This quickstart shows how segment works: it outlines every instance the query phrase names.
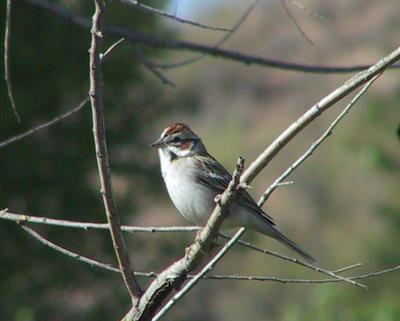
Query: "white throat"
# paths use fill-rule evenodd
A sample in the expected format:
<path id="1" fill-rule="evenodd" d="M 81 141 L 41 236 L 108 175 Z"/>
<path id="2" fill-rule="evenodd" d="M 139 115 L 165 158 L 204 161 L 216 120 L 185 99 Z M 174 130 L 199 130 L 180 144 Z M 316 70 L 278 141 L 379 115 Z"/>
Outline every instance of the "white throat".
<path id="1" fill-rule="evenodd" d="M 165 177 L 167 169 L 171 164 L 172 161 L 168 152 L 163 149 L 164 148 L 159 148 L 158 150 L 159 154 L 161 169 L 162 176 Z"/>

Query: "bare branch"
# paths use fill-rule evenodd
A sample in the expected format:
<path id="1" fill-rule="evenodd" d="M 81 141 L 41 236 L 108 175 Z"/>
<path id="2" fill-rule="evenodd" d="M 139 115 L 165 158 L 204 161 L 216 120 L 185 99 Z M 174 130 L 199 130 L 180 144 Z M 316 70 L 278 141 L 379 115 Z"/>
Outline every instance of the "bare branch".
<path id="1" fill-rule="evenodd" d="M 237 31 L 261 0 L 254 0 L 247 8 L 244 12 L 239 18 L 233 27 L 231 32 L 221 37 L 221 39 L 216 42 L 213 47 L 216 48 L 220 47 L 231 38 L 232 35 Z M 153 66 L 158 68 L 165 69 L 170 69 L 177 68 L 199 61 L 207 55 L 204 53 L 192 57 L 178 62 L 172 63 L 163 63 L 165 64 L 159 63 L 151 62 Z"/>
<path id="2" fill-rule="evenodd" d="M 79 111 L 86 105 L 89 100 L 89 96 L 79 103 L 79 105 L 69 111 L 62 114 L 50 120 L 22 133 L 9 138 L 1 142 L 0 143 L 0 149 L 5 147 L 10 144 L 14 143 L 36 133 L 41 130 L 51 126 L 66 118 Z M 109 55 L 125 38 L 122 38 L 116 42 L 106 50 L 105 54 L 101 54 L 101 63 L 103 63 Z"/>
<path id="3" fill-rule="evenodd" d="M 360 283 L 354 281 L 349 278 L 338 275 L 336 272 L 325 269 L 301 260 L 284 255 L 273 251 L 257 247 L 253 245 L 248 242 L 242 240 L 238 240 L 238 244 L 246 247 L 258 252 L 276 257 L 286 261 L 294 263 L 309 269 L 332 277 L 338 280 L 346 282 L 362 288 L 366 288 L 366 286 Z M 225 238 L 230 239 L 230 237 L 220 233 L 221 236 Z M 242 230 L 241 228 L 237 234 L 239 234 Z M 237 235 L 235 233 L 234 237 Z"/>
<path id="4" fill-rule="evenodd" d="M 343 280 L 337 279 L 292 279 L 275 277 L 261 276 L 232 275 L 213 275 L 209 276 L 206 276 L 202 279 L 223 280 L 234 280 L 257 281 L 269 281 L 281 283 L 298 283 L 303 284 L 301 283 L 311 284 L 332 283 L 336 283 L 343 282 Z M 357 276 L 347 277 L 351 280 L 360 280 L 378 276 L 391 272 L 400 270 L 400 265 L 387 269 L 375 272 L 373 272 Z M 192 277 L 192 275 L 188 275 L 188 278 Z"/>
<path id="5" fill-rule="evenodd" d="M 32 216 L 13 213 L 8 212 L 7 208 L 0 211 L 0 219 L 3 219 L 18 222 L 27 222 L 37 224 L 42 224 L 55 226 L 64 227 L 76 228 L 85 230 L 94 229 L 100 229 L 109 230 L 109 223 L 103 223 L 81 222 L 66 220 L 54 219 L 47 217 Z M 126 226 L 120 226 L 121 230 L 124 231 L 133 233 L 134 232 L 145 232 L 149 233 L 162 232 L 195 232 L 201 229 L 201 227 L 193 226 L 183 226 L 161 227 L 148 227 Z"/>
<path id="6" fill-rule="evenodd" d="M 286 0 L 280 0 L 280 3 L 287 15 L 298 31 L 301 35 L 310 45 L 314 45 L 313 41 L 311 40 L 303 30 L 301 26 L 299 25 L 297 21 L 292 14 L 284 1 Z"/>
<path id="7" fill-rule="evenodd" d="M 141 63 L 146 68 L 158 78 L 160 79 L 163 84 L 168 85 L 172 87 L 176 87 L 175 83 L 166 77 L 163 73 L 159 71 L 157 67 L 145 57 L 138 46 L 136 48 L 136 56 Z"/>
<path id="8" fill-rule="evenodd" d="M 112 189 L 110 168 L 107 150 L 103 110 L 102 82 L 101 59 L 101 51 L 103 24 L 103 20 L 105 7 L 102 0 L 94 0 L 95 10 L 92 21 L 90 56 L 89 68 L 90 78 L 90 89 L 89 94 L 91 102 L 93 119 L 93 131 L 99 175 L 101 187 L 101 191 L 114 249 L 117 257 L 120 270 L 122 271 L 123 279 L 131 297 L 133 306 L 136 306 L 142 292 L 134 276 L 129 256 L 125 245 L 120 227 L 119 218 L 113 197 Z"/>
<path id="9" fill-rule="evenodd" d="M 241 179 L 245 184 L 249 184 L 258 174 L 275 156 L 282 148 L 304 128 L 330 107 L 375 76 L 381 73 L 390 65 L 396 62 L 400 57 L 400 46 L 391 53 L 382 59 L 381 59 L 374 65 L 368 69 L 355 75 L 353 77 L 309 109 L 297 120 L 292 124 L 279 136 L 271 143 L 267 149 L 263 151 L 260 155 L 249 167 L 244 173 Z"/>
<path id="10" fill-rule="evenodd" d="M 295 6 L 296 6 L 306 13 L 322 21 L 328 20 L 323 16 L 316 12 L 312 10 L 311 10 L 298 2 L 293 0 L 284 0 L 287 2 Z"/>
<path id="11" fill-rule="evenodd" d="M 93 267 L 96 267 L 110 271 L 120 273 L 120 269 L 116 268 L 109 264 L 102 263 L 92 259 L 83 256 L 68 250 L 48 240 L 29 227 L 19 223 L 21 228 L 24 230 L 30 235 L 39 241 L 43 244 L 69 257 L 76 259 Z"/>
<path id="12" fill-rule="evenodd" d="M 144 12 L 158 15 L 169 18 L 178 22 L 185 24 L 187 24 L 204 29 L 216 31 L 220 31 L 229 32 L 231 31 L 231 29 L 222 27 L 216 27 L 210 26 L 189 20 L 178 17 L 177 17 L 175 13 L 173 14 L 168 13 L 164 11 L 144 4 L 136 0 L 121 0 L 121 3 L 129 5 L 139 9 Z"/>
<path id="13" fill-rule="evenodd" d="M 153 47 L 164 48 L 174 50 L 183 50 L 203 53 L 211 56 L 223 58 L 247 64 L 259 65 L 272 68 L 276 68 L 284 70 L 312 73 L 322 73 L 326 74 L 345 73 L 360 71 L 370 67 L 370 65 L 333 66 L 298 64 L 294 63 L 270 59 L 252 55 L 249 55 L 238 52 L 198 44 L 184 41 L 162 39 L 136 30 L 131 30 L 115 27 L 104 28 L 104 32 L 116 36 L 125 38 L 136 45 L 139 43 Z M 44 0 L 24 0 L 33 5 L 37 6 L 63 18 L 72 23 L 83 28 L 90 29 L 90 19 L 72 13 L 60 6 L 48 2 Z M 390 68 L 399 68 L 399 65 L 394 65 Z"/>
<path id="14" fill-rule="evenodd" d="M 357 268 L 362 266 L 362 263 L 355 263 L 357 264 L 353 264 L 349 266 L 341 268 L 338 269 L 333 271 L 335 273 L 341 273 L 352 269 Z"/>
<path id="15" fill-rule="evenodd" d="M 14 114 L 18 122 L 22 121 L 21 120 L 17 110 L 14 97 L 13 90 L 12 82 L 10 72 L 10 65 L 9 61 L 10 57 L 10 47 L 11 35 L 12 13 L 12 0 L 7 0 L 6 7 L 6 11 L 4 43 L 4 78 L 6 82 L 8 95 Z"/>
<path id="16" fill-rule="evenodd" d="M 265 192 L 262 197 L 260 201 L 261 206 L 266 202 L 269 197 L 277 187 L 281 185 L 283 180 L 285 179 L 299 166 L 309 157 L 313 154 L 313 153 L 325 139 L 329 137 L 332 133 L 337 124 L 341 121 L 354 105 L 368 89 L 373 82 L 381 75 L 379 74 L 373 78 L 369 81 L 367 83 L 343 110 L 331 124 L 325 132 L 314 142 L 311 145 L 302 156 L 295 161 L 287 170 L 274 181 Z"/>
<path id="17" fill-rule="evenodd" d="M 126 39 L 122 37 L 122 38 L 117 41 L 110 46 L 103 54 L 100 54 L 100 57 L 101 63 L 104 63 L 105 60 L 112 51 Z"/>
<path id="18" fill-rule="evenodd" d="M 5 147 L 10 144 L 14 143 L 23 139 L 31 135 L 36 133 L 41 130 L 46 128 L 57 123 L 62 120 L 79 111 L 84 107 L 89 100 L 88 96 L 87 98 L 80 102 L 78 106 L 67 112 L 58 116 L 47 122 L 41 124 L 29 130 L 22 133 L 9 138 L 4 141 L 0 142 L 0 149 Z"/>

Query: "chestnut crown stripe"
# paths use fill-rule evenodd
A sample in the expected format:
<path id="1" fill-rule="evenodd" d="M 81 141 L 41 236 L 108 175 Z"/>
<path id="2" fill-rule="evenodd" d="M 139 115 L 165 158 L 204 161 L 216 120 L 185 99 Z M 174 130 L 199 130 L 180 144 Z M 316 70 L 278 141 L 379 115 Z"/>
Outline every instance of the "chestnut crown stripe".
<path id="1" fill-rule="evenodd" d="M 176 133 L 184 131 L 186 131 L 190 132 L 194 134 L 190 127 L 182 123 L 174 123 L 168 126 L 167 127 L 162 134 L 162 137 L 166 137 L 164 136 L 169 135 Z"/>

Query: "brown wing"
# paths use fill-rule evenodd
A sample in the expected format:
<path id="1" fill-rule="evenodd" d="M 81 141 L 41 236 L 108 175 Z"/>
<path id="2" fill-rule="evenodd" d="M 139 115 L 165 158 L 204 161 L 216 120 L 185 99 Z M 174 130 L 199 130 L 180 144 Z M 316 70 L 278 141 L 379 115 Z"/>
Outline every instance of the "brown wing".
<path id="1" fill-rule="evenodd" d="M 216 160 L 212 156 L 208 155 L 208 157 L 202 156 L 197 156 L 196 158 L 203 169 L 202 173 L 206 173 L 197 176 L 196 181 L 200 184 L 215 191 L 215 194 L 220 194 L 224 192 L 232 178 L 229 172 Z M 266 214 L 257 204 L 251 196 L 247 191 L 243 191 L 242 196 L 237 200 L 238 204 L 251 209 L 255 212 L 262 215 L 270 224 L 275 225 L 273 218 Z"/>

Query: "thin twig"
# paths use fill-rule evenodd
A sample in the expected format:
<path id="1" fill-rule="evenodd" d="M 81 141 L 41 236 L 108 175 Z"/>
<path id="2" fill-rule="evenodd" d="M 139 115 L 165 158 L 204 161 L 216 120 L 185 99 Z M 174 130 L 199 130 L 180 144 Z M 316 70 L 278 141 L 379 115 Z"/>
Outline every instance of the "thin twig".
<path id="1" fill-rule="evenodd" d="M 355 263 L 357 264 L 353 264 L 349 266 L 337 269 L 332 272 L 336 273 L 341 273 L 352 269 L 357 268 L 362 266 L 362 263 Z"/>
<path id="2" fill-rule="evenodd" d="M 261 0 L 254 0 L 247 8 L 244 12 L 239 18 L 233 27 L 231 32 L 222 36 L 221 39 L 216 42 L 213 46 L 215 48 L 221 47 L 224 43 L 228 41 L 231 36 L 237 31 L 254 9 Z M 170 69 L 182 67 L 189 64 L 196 62 L 200 60 L 207 55 L 203 52 L 202 54 L 196 55 L 190 58 L 185 59 L 177 62 L 171 63 L 163 63 L 149 62 L 154 66 L 158 68 L 165 69 Z"/>
<path id="3" fill-rule="evenodd" d="M 159 38 L 142 32 L 115 27 L 105 28 L 104 32 L 113 35 L 125 38 L 136 45 L 139 43 L 154 47 L 164 48 L 174 50 L 183 50 L 203 53 L 211 56 L 224 58 L 230 60 L 250 64 L 258 65 L 285 70 L 312 73 L 322 73 L 326 74 L 347 73 L 365 70 L 367 68 L 371 67 L 371 65 L 330 66 L 316 65 L 307 65 L 270 59 L 257 56 L 244 54 L 239 52 L 212 47 L 184 41 L 172 40 L 167 40 L 163 38 Z M 39 7 L 61 17 L 74 24 L 80 27 L 90 29 L 90 20 L 85 17 L 80 16 L 69 11 L 62 7 L 44 0 L 25 0 L 26 2 Z M 391 65 L 391 68 L 399 68 L 400 65 Z"/>
<path id="4" fill-rule="evenodd" d="M 290 257 L 277 252 L 272 251 L 267 249 L 260 248 L 253 245 L 248 242 L 242 240 L 238 240 L 238 244 L 244 246 L 253 250 L 261 253 L 266 254 L 279 258 L 283 260 L 297 264 L 314 271 L 330 276 L 334 278 L 351 284 L 362 288 L 366 288 L 366 286 L 360 283 L 354 281 L 347 277 L 340 276 L 336 272 L 325 269 L 301 260 L 296 258 Z M 230 237 L 220 233 L 221 236 L 227 239 L 230 239 Z"/>
<path id="5" fill-rule="evenodd" d="M 172 63 L 160 63 L 152 61 L 146 58 L 147 65 L 158 71 L 161 69 L 172 69 L 182 67 L 186 65 L 194 63 L 200 60 L 207 55 L 203 52 L 202 54 L 196 55 L 192 57 L 184 59 L 180 61 Z M 253 10 L 256 6 L 261 0 L 254 0 L 247 8 L 244 12 L 235 23 L 230 32 L 221 37 L 221 39 L 214 44 L 214 48 L 217 48 L 221 46 L 237 31 Z M 140 47 L 137 46 L 138 53 L 141 57 L 145 57 L 141 52 Z"/>
<path id="6" fill-rule="evenodd" d="M 147 69 L 158 78 L 160 79 L 163 84 L 168 85 L 172 87 L 176 87 L 175 83 L 168 78 L 161 72 L 160 72 L 156 66 L 145 57 L 138 46 L 136 46 L 136 56 L 143 66 Z"/>
<path id="7" fill-rule="evenodd" d="M 1 142 L 0 143 L 0 149 L 6 147 L 6 146 L 21 140 L 31 135 L 36 133 L 41 130 L 46 128 L 57 123 L 62 120 L 79 111 L 86 105 L 89 100 L 89 96 L 79 103 L 79 105 L 71 110 L 56 117 L 50 120 L 20 134 L 11 137 Z"/>
<path id="8" fill-rule="evenodd" d="M 309 44 L 313 46 L 314 44 L 313 42 L 307 35 L 303 30 L 301 26 L 300 26 L 295 18 L 290 11 L 285 2 L 287 0 L 280 0 L 280 3 L 287 15 L 298 31 L 301 35 Z"/>
<path id="9" fill-rule="evenodd" d="M 94 0 L 95 10 L 92 21 L 91 35 L 90 60 L 89 64 L 90 80 L 90 89 L 89 94 L 91 102 L 93 119 L 93 132 L 101 189 L 104 205 L 114 249 L 118 260 L 119 267 L 122 273 L 125 284 L 131 297 L 133 306 L 135 307 L 140 297 L 142 291 L 134 276 L 129 256 L 124 241 L 120 227 L 119 217 L 116 208 L 112 191 L 111 176 L 106 141 L 103 108 L 102 83 L 101 58 L 101 50 L 104 12 L 105 6 L 102 0 Z"/>
<path id="10" fill-rule="evenodd" d="M 0 210 L 0 219 L 3 219 L 18 222 L 27 222 L 37 224 L 42 224 L 62 227 L 75 228 L 86 230 L 93 229 L 100 229 L 109 230 L 109 224 L 105 223 L 79 222 L 67 220 L 53 219 L 48 217 L 44 217 L 25 215 L 21 214 L 11 213 L 6 209 L 2 209 L 4 210 Z M 164 232 L 195 232 L 201 229 L 201 227 L 193 226 L 182 226 L 160 227 L 149 227 L 127 226 L 121 226 L 121 230 L 124 231 L 133 233 L 136 232 L 145 232 L 149 233 Z"/>
<path id="11" fill-rule="evenodd" d="M 299 166 L 309 157 L 313 154 L 314 151 L 318 148 L 321 143 L 331 135 L 334 129 L 338 124 L 342 120 L 355 104 L 368 89 L 372 84 L 381 74 L 378 74 L 364 85 L 364 87 L 357 94 L 346 106 L 343 110 L 330 125 L 327 129 L 316 141 L 312 143 L 310 147 L 281 175 L 273 182 L 265 192 L 260 201 L 262 207 L 273 192 L 281 183 L 285 179 Z"/>
<path id="12" fill-rule="evenodd" d="M 293 123 L 268 146 L 246 170 L 241 178 L 242 182 L 249 185 L 251 182 L 260 172 L 279 152 L 285 146 L 299 133 L 308 125 L 330 107 L 362 85 L 366 83 L 371 79 L 384 71 L 387 67 L 400 59 L 400 47 L 399 47 L 385 57 L 381 59 L 374 65 L 368 69 L 357 74 L 306 111 L 304 114 Z"/>
<path id="13" fill-rule="evenodd" d="M 291 4 L 296 6 L 306 13 L 322 21 L 328 20 L 327 19 L 327 18 L 312 10 L 311 10 L 298 2 L 293 0 L 284 0 Z"/>
<path id="14" fill-rule="evenodd" d="M 1 142 L 0 143 L 0 149 L 8 145 L 16 142 L 30 136 L 31 135 L 36 133 L 41 130 L 51 126 L 66 118 L 79 111 L 86 105 L 89 100 L 89 96 L 79 103 L 79 105 L 69 111 L 62 114 L 56 117 L 33 128 L 22 133 L 9 138 Z M 101 55 L 101 63 L 103 63 L 109 55 L 124 39 L 122 38 L 116 42 L 111 46 L 107 49 L 105 53 Z"/>
<path id="15" fill-rule="evenodd" d="M 212 275 L 210 276 L 204 276 L 203 279 L 222 280 L 234 280 L 257 281 L 269 281 L 281 283 L 298 283 L 303 284 L 301 283 L 311 284 L 332 283 L 336 283 L 343 282 L 343 280 L 337 279 L 294 279 L 264 276 L 257 276 L 235 275 Z M 369 273 L 361 275 L 348 277 L 351 280 L 360 280 L 378 276 L 391 272 L 395 271 L 400 270 L 400 265 L 383 270 Z M 188 278 L 193 277 L 192 275 L 189 275 Z"/>
<path id="16" fill-rule="evenodd" d="M 12 0 L 7 0 L 6 7 L 6 12 L 4 42 L 4 78 L 6 82 L 8 95 L 14 114 L 18 122 L 22 121 L 21 120 L 19 114 L 17 110 L 13 92 L 13 87 L 10 72 L 10 61 L 9 63 L 10 55 L 11 30 L 12 18 Z"/>
<path id="17" fill-rule="evenodd" d="M 101 63 L 105 63 L 104 62 L 109 54 L 119 45 L 126 39 L 123 37 L 117 41 L 110 46 L 103 54 L 100 54 L 100 57 Z"/>
<path id="18" fill-rule="evenodd" d="M 125 4 L 133 6 L 139 9 L 144 12 L 158 15 L 169 18 L 178 22 L 185 24 L 187 24 L 204 29 L 216 31 L 220 31 L 229 32 L 231 31 L 231 29 L 222 27 L 218 27 L 210 26 L 204 24 L 189 20 L 178 17 L 177 17 L 175 13 L 173 14 L 168 13 L 164 11 L 144 4 L 136 0 L 121 0 L 122 3 Z"/>
<path id="19" fill-rule="evenodd" d="M 96 267 L 110 271 L 120 273 L 120 271 L 118 268 L 114 267 L 110 264 L 105 264 L 89 258 L 68 250 L 48 240 L 32 229 L 26 225 L 20 224 L 20 227 L 33 237 L 39 241 L 43 244 L 67 256 L 75 259 L 84 263 L 88 264 L 93 267 Z"/>

